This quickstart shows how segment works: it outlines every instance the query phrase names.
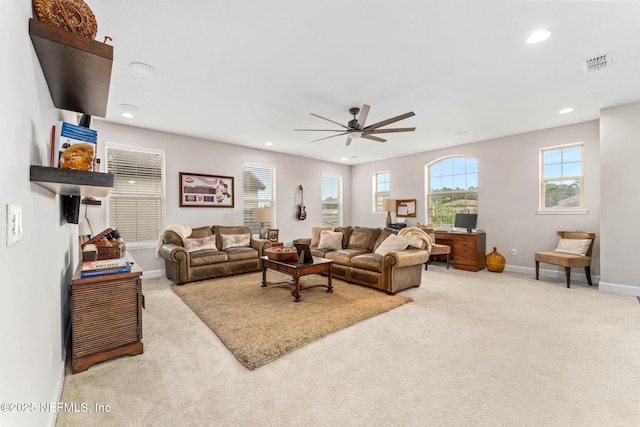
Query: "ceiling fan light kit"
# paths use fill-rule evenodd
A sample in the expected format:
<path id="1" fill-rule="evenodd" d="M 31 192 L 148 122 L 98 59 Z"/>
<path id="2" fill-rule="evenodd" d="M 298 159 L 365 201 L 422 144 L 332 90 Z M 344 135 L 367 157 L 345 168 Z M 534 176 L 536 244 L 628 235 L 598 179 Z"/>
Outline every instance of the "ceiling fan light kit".
<path id="1" fill-rule="evenodd" d="M 310 114 L 323 120 L 328 121 L 341 127 L 343 129 L 294 129 L 294 131 L 320 131 L 339 132 L 338 134 L 313 140 L 315 142 L 343 135 L 347 135 L 346 146 L 350 145 L 352 140 L 362 138 L 383 143 L 387 140 L 376 136 L 374 134 L 415 131 L 415 127 L 381 129 L 382 127 L 410 117 L 415 116 L 415 112 L 410 112 L 381 121 L 365 127 L 365 124 L 370 108 L 368 104 L 363 104 L 362 108 L 355 107 L 349 108 L 349 113 L 353 115 L 353 119 L 349 121 L 346 126 L 336 121 L 326 118 L 314 113 Z"/>

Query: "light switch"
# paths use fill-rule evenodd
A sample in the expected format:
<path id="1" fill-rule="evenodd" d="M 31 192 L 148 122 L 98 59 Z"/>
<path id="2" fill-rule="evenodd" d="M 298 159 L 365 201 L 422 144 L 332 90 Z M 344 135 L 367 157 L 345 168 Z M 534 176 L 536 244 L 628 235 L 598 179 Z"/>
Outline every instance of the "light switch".
<path id="1" fill-rule="evenodd" d="M 6 234 L 7 238 L 6 245 L 9 246 L 21 240 L 23 231 L 22 226 L 22 207 L 17 205 L 11 205 L 7 204 L 7 223 Z"/>

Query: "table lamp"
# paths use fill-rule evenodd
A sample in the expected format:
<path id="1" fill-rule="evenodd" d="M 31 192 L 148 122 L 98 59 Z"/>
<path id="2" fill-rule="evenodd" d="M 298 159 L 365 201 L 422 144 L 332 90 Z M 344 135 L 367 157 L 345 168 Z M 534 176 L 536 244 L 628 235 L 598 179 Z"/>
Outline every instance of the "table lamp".
<path id="1" fill-rule="evenodd" d="M 266 232 L 264 227 L 264 223 L 270 221 L 270 209 L 267 207 L 262 207 L 258 208 L 253 209 L 254 218 L 254 222 L 260 222 L 259 237 L 262 239 L 266 238 Z"/>
<path id="2" fill-rule="evenodd" d="M 387 211 L 388 215 L 387 214 L 386 224 L 387 228 L 391 223 L 391 211 L 395 211 L 396 209 L 396 200 L 394 199 L 384 199 L 383 202 L 383 210 Z"/>

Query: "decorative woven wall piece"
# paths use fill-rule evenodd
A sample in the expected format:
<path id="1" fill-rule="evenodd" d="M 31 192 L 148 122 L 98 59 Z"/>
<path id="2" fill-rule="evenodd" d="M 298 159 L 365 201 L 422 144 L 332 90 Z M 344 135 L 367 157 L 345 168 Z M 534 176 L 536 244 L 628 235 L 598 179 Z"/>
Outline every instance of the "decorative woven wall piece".
<path id="1" fill-rule="evenodd" d="M 87 4 L 82 0 L 33 0 L 33 9 L 38 20 L 64 29 L 87 38 L 95 39 L 97 32 L 97 23 L 94 14 Z"/>

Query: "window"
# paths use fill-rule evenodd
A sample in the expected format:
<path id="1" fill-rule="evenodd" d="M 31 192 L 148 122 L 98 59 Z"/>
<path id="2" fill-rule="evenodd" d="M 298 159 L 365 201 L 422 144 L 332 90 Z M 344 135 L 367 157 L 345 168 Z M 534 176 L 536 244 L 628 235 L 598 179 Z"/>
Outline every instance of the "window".
<path id="1" fill-rule="evenodd" d="M 429 191 L 428 200 L 430 223 L 434 226 L 445 224 L 454 224 L 456 213 L 478 213 L 478 161 L 472 158 L 462 157 L 451 157 L 436 162 L 428 166 L 428 185 Z"/>
<path id="2" fill-rule="evenodd" d="M 574 209 L 583 207 L 583 144 L 573 144 L 564 146 L 541 149 L 541 193 L 540 204 L 542 210 Z"/>
<path id="3" fill-rule="evenodd" d="M 342 225 L 342 177 L 325 174 L 322 174 L 322 225 L 329 225 L 338 226 Z"/>
<path id="4" fill-rule="evenodd" d="M 265 229 L 274 228 L 275 222 L 274 212 L 275 202 L 274 186 L 275 178 L 275 168 L 268 166 L 247 163 L 243 163 L 243 224 L 251 229 L 252 234 L 259 234 L 260 223 L 254 222 L 253 209 L 259 207 L 266 207 L 270 208 L 271 217 L 269 222 L 263 224 Z"/>
<path id="5" fill-rule="evenodd" d="M 107 199 L 107 222 L 111 228 L 116 228 L 127 244 L 138 243 L 155 244 L 164 227 L 165 185 L 165 156 L 164 151 L 117 145 L 107 143 L 105 147 L 106 165 L 107 172 L 114 174 L 114 186 Z"/>
<path id="6" fill-rule="evenodd" d="M 390 174 L 388 171 L 376 173 L 374 177 L 374 211 L 379 212 L 386 212 L 383 208 L 383 200 L 389 198 L 390 198 Z"/>

